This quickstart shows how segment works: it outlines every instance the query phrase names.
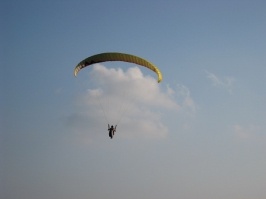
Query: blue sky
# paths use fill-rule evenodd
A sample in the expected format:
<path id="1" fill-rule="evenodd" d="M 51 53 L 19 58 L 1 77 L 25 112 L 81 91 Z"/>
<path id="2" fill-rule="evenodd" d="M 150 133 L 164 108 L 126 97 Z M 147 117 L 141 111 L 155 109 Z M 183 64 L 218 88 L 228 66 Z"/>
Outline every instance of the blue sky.
<path id="1" fill-rule="evenodd" d="M 37 198 L 78 199 L 93 198 L 98 199 L 150 199 L 161 198 L 174 199 L 178 198 L 195 199 L 266 199 L 266 157 L 264 153 L 266 149 L 266 99 L 265 84 L 266 42 L 265 38 L 266 26 L 266 2 L 257 0 L 169 1 L 27 1 L 1 1 L 1 52 L 0 139 L 0 197 L 8 199 L 33 199 Z M 122 52 L 139 56 L 150 61 L 162 70 L 163 80 L 160 84 L 156 83 L 156 74 L 142 67 L 127 63 L 101 63 L 80 71 L 76 79 L 73 75 L 74 67 L 86 57 L 103 52 Z M 96 93 L 104 107 L 109 121 L 115 123 L 120 105 L 131 103 L 130 107 L 121 118 L 114 139 L 109 140 L 106 121 L 97 99 Z"/>

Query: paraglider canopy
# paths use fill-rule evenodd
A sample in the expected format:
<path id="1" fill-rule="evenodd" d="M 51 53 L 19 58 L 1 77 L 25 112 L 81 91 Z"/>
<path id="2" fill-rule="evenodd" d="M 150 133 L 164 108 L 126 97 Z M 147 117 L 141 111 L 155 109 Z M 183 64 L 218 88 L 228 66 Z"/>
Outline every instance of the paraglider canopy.
<path id="1" fill-rule="evenodd" d="M 148 61 L 142 58 L 138 57 L 134 55 L 127 54 L 114 52 L 106 52 L 108 53 L 103 53 L 94 55 L 87 58 L 80 62 L 75 68 L 74 72 L 74 76 L 77 76 L 77 73 L 83 68 L 87 66 L 92 65 L 96 63 L 98 63 L 110 61 L 121 61 L 133 63 L 146 67 L 156 73 L 158 77 L 158 83 L 162 81 L 162 75 L 160 71 L 155 65 Z"/>

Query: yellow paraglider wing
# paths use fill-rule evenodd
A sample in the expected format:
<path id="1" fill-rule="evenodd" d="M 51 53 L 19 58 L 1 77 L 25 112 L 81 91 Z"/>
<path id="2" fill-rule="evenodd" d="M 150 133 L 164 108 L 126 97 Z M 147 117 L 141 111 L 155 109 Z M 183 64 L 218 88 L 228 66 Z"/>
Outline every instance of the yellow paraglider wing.
<path id="1" fill-rule="evenodd" d="M 133 55 L 121 53 L 114 52 L 110 52 L 108 53 L 103 53 L 95 55 L 92 56 L 85 59 L 78 64 L 75 68 L 74 72 L 74 76 L 76 76 L 79 71 L 83 68 L 90 65 L 97 63 L 105 62 L 110 61 L 121 61 L 133 63 L 146 67 L 155 72 L 158 76 L 158 83 L 162 81 L 162 75 L 160 71 L 155 65 L 148 61 L 144 59 Z"/>

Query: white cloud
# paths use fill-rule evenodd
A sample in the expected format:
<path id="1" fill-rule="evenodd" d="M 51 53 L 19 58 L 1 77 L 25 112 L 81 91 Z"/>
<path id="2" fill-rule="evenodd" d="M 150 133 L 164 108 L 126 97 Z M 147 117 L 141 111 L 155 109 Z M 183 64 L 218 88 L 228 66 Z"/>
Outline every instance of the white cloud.
<path id="1" fill-rule="evenodd" d="M 247 128 L 243 128 L 243 127 L 237 124 L 238 125 L 234 125 L 234 131 L 237 137 L 241 139 L 247 139 L 251 137 L 252 131 L 251 133 L 252 129 L 251 127 Z"/>
<path id="2" fill-rule="evenodd" d="M 149 76 L 144 77 L 142 73 L 138 67 L 134 67 L 130 68 L 125 72 L 119 68 L 117 70 L 113 68 L 109 69 L 100 64 L 96 64 L 93 69 L 90 75 L 95 81 L 96 86 L 99 86 L 106 91 L 104 95 L 112 98 L 117 98 L 117 95 L 127 99 L 128 100 L 133 100 L 137 102 L 141 102 L 147 106 L 159 106 L 164 107 L 170 109 L 179 109 L 178 105 L 169 97 L 169 93 L 172 88 L 168 88 L 168 92 L 162 92 L 156 80 Z M 104 98 L 107 99 L 107 97 Z"/>
<path id="3" fill-rule="evenodd" d="M 164 90 L 153 77 L 145 76 L 138 67 L 132 67 L 125 71 L 121 69 L 107 68 L 100 64 L 95 64 L 92 69 L 89 75 L 93 82 L 90 87 L 79 101 L 80 107 L 82 111 L 71 115 L 68 119 L 69 126 L 75 129 L 75 131 L 84 136 L 97 137 L 108 136 L 107 123 L 114 124 L 118 123 L 117 131 L 116 133 L 120 138 L 124 137 L 129 138 L 135 137 L 152 138 L 158 139 L 166 137 L 168 133 L 168 128 L 162 123 L 163 112 L 167 111 L 175 111 L 179 112 L 185 110 L 188 112 L 195 112 L 195 104 L 190 95 L 189 89 L 183 85 L 179 85 L 174 89 L 167 85 Z"/>
<path id="4" fill-rule="evenodd" d="M 212 73 L 211 73 L 207 71 L 205 71 L 208 75 L 207 77 L 212 80 L 212 85 L 216 87 L 220 87 L 225 89 L 229 91 L 228 92 L 232 94 L 233 90 L 232 92 L 233 86 L 233 82 L 235 82 L 236 81 L 234 77 L 226 77 L 222 80 Z"/>
<path id="5" fill-rule="evenodd" d="M 178 95 L 182 104 L 181 109 L 186 112 L 186 113 L 190 115 L 194 115 L 196 111 L 196 107 L 195 103 L 190 94 L 190 92 L 188 88 L 182 84 L 178 84 L 177 87 Z"/>
<path id="6" fill-rule="evenodd" d="M 238 124 L 237 124 L 233 126 L 234 132 L 237 137 L 237 138 L 242 139 L 249 139 L 253 138 L 251 139 L 262 137 L 264 137 L 260 135 L 264 135 L 260 133 L 262 129 L 259 127 L 254 125 L 242 126 Z"/>

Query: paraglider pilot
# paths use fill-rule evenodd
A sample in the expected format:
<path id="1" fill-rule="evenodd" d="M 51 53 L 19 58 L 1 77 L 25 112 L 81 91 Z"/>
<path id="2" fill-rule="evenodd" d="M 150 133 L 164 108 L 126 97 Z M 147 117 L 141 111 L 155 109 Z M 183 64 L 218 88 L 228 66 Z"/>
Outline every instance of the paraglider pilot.
<path id="1" fill-rule="evenodd" d="M 116 131 L 116 130 L 117 124 L 114 128 L 112 124 L 111 129 L 109 123 L 108 125 L 109 137 L 112 139 L 114 135 L 114 134 Z"/>

